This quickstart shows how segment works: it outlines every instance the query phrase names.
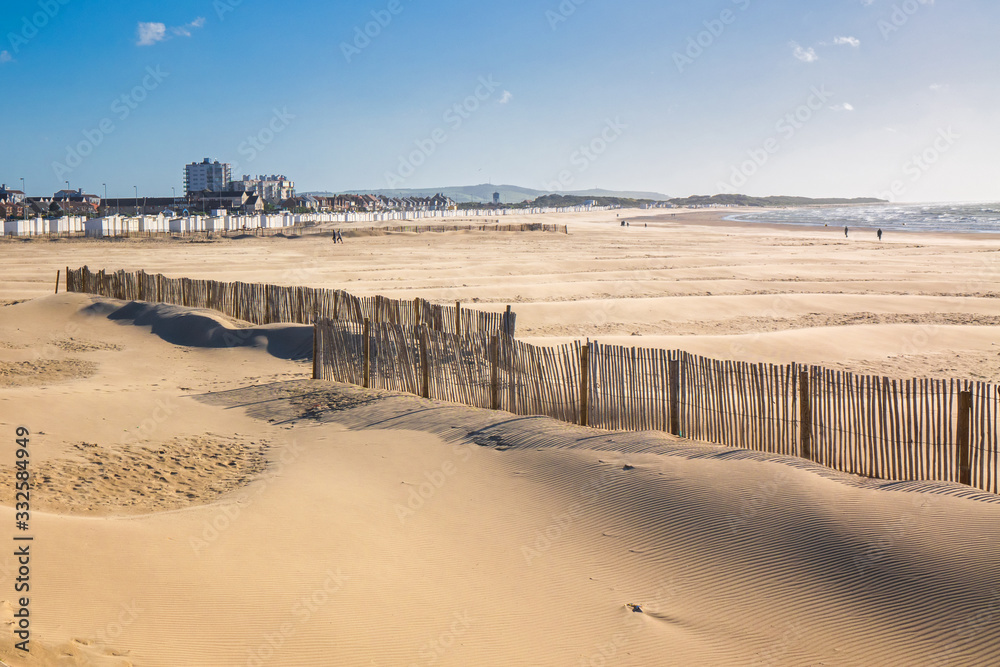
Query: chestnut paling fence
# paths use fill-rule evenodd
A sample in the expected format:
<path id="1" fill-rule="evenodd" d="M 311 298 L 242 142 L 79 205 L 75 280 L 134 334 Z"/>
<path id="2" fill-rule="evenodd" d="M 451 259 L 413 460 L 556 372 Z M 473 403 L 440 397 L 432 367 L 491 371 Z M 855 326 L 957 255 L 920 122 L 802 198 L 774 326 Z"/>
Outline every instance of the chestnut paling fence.
<path id="1" fill-rule="evenodd" d="M 515 334 L 516 315 L 508 306 L 505 312 L 488 312 L 463 308 L 460 302 L 450 306 L 429 303 L 425 300 L 402 301 L 381 296 L 361 297 L 339 290 L 166 277 L 160 274 L 150 274 L 140 271 L 92 272 L 86 266 L 79 269 L 66 269 L 66 290 L 126 300 L 135 300 L 212 309 L 234 318 L 256 324 L 287 323 L 312 324 L 321 319 L 386 322 L 406 326 L 424 325 L 436 331 L 452 333 L 478 332 Z"/>
<path id="2" fill-rule="evenodd" d="M 998 493 L 998 419 L 1000 415 L 1000 388 L 989 383 L 939 379 L 891 379 L 796 364 L 780 365 L 714 360 L 674 350 L 632 348 L 594 343 L 539 347 L 518 341 L 503 332 L 472 332 L 460 335 L 427 327 L 368 320 L 338 321 L 323 319 L 315 324 L 314 378 L 402 392 L 522 415 L 544 415 L 570 423 L 620 430 L 659 430 L 694 439 L 765 452 L 803 457 L 837 470 L 887 480 L 940 480 L 960 482 L 993 493 Z"/>
<path id="3" fill-rule="evenodd" d="M 568 225 L 537 223 L 497 223 L 491 224 L 437 224 L 417 225 L 375 226 L 359 228 L 355 227 L 345 228 L 341 231 L 346 235 L 354 234 L 373 235 L 399 233 L 433 233 L 467 231 L 496 232 L 547 232 L 568 234 Z M 329 230 L 321 230 L 319 234 L 329 234 Z"/>
<path id="4" fill-rule="evenodd" d="M 92 272 L 85 267 L 66 271 L 66 290 L 118 298 L 208 308 L 254 324 L 285 322 L 314 325 L 314 377 L 403 392 L 521 415 L 545 415 L 565 422 L 610 429 L 665 431 L 679 436 L 753 450 L 803 457 L 837 470 L 887 480 L 952 480 L 994 493 L 1000 492 L 998 476 L 1000 387 L 985 382 L 944 379 L 892 379 L 797 364 L 779 365 L 708 359 L 679 351 L 578 343 L 542 348 L 514 339 L 514 312 L 490 313 L 428 303 L 424 300 L 402 301 L 380 297 L 357 297 L 339 290 L 168 278 L 143 272 Z"/>

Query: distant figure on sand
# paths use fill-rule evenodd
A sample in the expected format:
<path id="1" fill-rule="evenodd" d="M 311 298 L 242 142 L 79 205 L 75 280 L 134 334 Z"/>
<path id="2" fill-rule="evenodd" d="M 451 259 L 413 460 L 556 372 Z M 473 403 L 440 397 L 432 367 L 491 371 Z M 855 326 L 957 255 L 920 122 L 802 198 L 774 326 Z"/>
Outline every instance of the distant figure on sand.
<path id="1" fill-rule="evenodd" d="M 339 230 L 334 230 L 333 233 L 333 241 L 335 244 L 339 242 L 340 243 L 344 243 L 343 238 Z"/>
<path id="2" fill-rule="evenodd" d="M 848 236 L 848 226 L 845 226 L 844 230 L 845 234 L 845 238 L 849 237 Z"/>
<path id="3" fill-rule="evenodd" d="M 881 241 L 882 235 L 883 233 L 881 229 L 879 228 L 877 231 L 877 237 L 879 241 Z"/>

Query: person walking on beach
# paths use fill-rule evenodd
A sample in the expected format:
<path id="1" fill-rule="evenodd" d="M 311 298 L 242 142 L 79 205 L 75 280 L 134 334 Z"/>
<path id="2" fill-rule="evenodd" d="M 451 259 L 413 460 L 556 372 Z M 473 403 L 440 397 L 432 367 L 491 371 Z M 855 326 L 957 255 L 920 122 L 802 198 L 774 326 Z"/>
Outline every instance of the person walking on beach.
<path id="1" fill-rule="evenodd" d="M 848 236 L 848 226 L 845 225 L 844 230 L 845 234 L 845 238 L 849 237 Z"/>
<path id="2" fill-rule="evenodd" d="M 882 231 L 880 228 L 877 231 L 877 237 L 879 241 L 881 241 L 883 232 Z"/>
<path id="3" fill-rule="evenodd" d="M 340 243 L 344 243 L 343 238 L 339 230 L 334 230 L 333 233 L 333 241 L 335 244 L 339 242 Z"/>

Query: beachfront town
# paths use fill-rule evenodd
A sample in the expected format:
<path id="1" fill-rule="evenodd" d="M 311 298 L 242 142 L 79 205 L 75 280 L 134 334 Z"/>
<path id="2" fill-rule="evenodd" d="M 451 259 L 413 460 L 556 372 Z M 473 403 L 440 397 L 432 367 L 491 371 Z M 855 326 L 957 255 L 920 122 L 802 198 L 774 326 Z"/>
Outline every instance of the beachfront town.
<path id="1" fill-rule="evenodd" d="M 373 212 L 393 210 L 427 211 L 446 210 L 455 207 L 455 202 L 440 194 L 430 197 L 388 197 L 374 194 L 296 195 L 294 181 L 283 175 L 244 175 L 239 181 L 232 177 L 230 164 L 207 158 L 184 166 L 184 191 L 178 196 L 174 187 L 170 196 L 143 194 L 135 187 L 134 197 L 108 198 L 106 184 L 102 184 L 102 193 L 89 193 L 81 189 L 71 189 L 68 180 L 65 188 L 50 195 L 27 196 L 22 179 L 20 190 L 0 183 L 0 218 L 7 220 L 69 216 L 91 218 L 111 215 L 180 217 L 189 214 L 209 214 L 216 211 L 245 215 L 284 211 L 296 213 L 337 212 Z"/>
<path id="2" fill-rule="evenodd" d="M 446 195 L 392 197 L 381 194 L 354 193 L 326 195 L 296 194 L 294 182 L 283 175 L 244 176 L 239 180 L 233 180 L 230 164 L 207 158 L 184 166 L 184 191 L 178 196 L 144 196 L 134 185 L 134 197 L 108 198 L 106 184 L 102 184 L 102 195 L 72 189 L 68 180 L 65 188 L 48 196 L 27 196 L 22 178 L 20 190 L 0 182 L 0 213 L 4 237 L 63 236 L 113 237 L 159 234 L 237 233 L 300 228 L 326 223 L 383 222 L 439 218 L 503 216 L 536 213 L 596 210 L 600 207 L 592 200 L 570 206 L 533 206 L 528 201 L 514 208 L 502 205 L 500 192 L 493 193 L 492 201 L 460 205 Z"/>

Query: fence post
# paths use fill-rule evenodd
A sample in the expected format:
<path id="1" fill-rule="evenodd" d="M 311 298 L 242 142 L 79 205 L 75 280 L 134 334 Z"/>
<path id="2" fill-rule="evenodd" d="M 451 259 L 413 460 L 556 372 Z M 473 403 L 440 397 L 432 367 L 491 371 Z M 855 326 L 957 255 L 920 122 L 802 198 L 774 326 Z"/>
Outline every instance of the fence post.
<path id="1" fill-rule="evenodd" d="M 57 276 L 55 284 L 55 294 L 59 294 L 59 287 L 61 272 L 61 270 L 57 270 Z M 67 275 L 68 277 L 68 272 Z"/>
<path id="2" fill-rule="evenodd" d="M 363 387 L 367 389 L 370 385 L 370 322 L 369 318 L 365 318 L 364 322 L 363 337 Z"/>
<path id="3" fill-rule="evenodd" d="M 414 314 L 414 326 L 419 327 L 421 326 L 421 317 L 420 298 L 416 297 L 413 302 Z"/>
<path id="4" fill-rule="evenodd" d="M 959 464 L 959 483 L 970 486 L 972 485 L 971 474 L 971 439 L 970 435 L 973 402 L 971 391 L 960 391 L 958 397 L 958 410 L 957 441 Z"/>
<path id="5" fill-rule="evenodd" d="M 799 456 L 804 459 L 812 460 L 812 445 L 811 441 L 812 427 L 812 414 L 810 400 L 810 373 L 807 371 L 800 371 L 798 378 L 799 383 L 800 435 L 800 449 Z"/>
<path id="6" fill-rule="evenodd" d="M 669 395 L 670 413 L 670 433 L 676 436 L 681 436 L 680 421 L 680 362 L 679 358 L 670 358 L 668 362 Z"/>
<path id="7" fill-rule="evenodd" d="M 429 370 L 428 337 L 427 327 L 421 326 L 419 330 L 420 348 L 421 382 L 421 396 L 426 399 L 429 398 Z"/>
<path id="8" fill-rule="evenodd" d="M 581 366 L 580 396 L 579 403 L 580 412 L 579 417 L 579 424 L 584 427 L 589 426 L 589 404 L 590 346 L 589 342 L 581 347 L 581 356 L 580 360 Z"/>
<path id="9" fill-rule="evenodd" d="M 319 351 L 320 347 L 319 342 L 320 333 L 319 322 L 314 323 L 313 352 L 313 380 L 321 379 L 320 374 L 320 366 Z"/>
<path id="10" fill-rule="evenodd" d="M 500 410 L 499 377 L 499 349 L 500 345 L 499 338 L 499 334 L 495 334 L 491 339 L 490 344 L 490 362 L 491 366 L 490 395 L 490 408 L 493 410 Z"/>
<path id="11" fill-rule="evenodd" d="M 456 300 L 455 319 L 455 336 L 461 336 L 461 302 Z"/>
<path id="12" fill-rule="evenodd" d="M 507 336 L 512 336 L 513 334 L 511 330 L 510 319 L 511 321 L 511 306 L 507 304 L 504 319 L 504 331 Z"/>

